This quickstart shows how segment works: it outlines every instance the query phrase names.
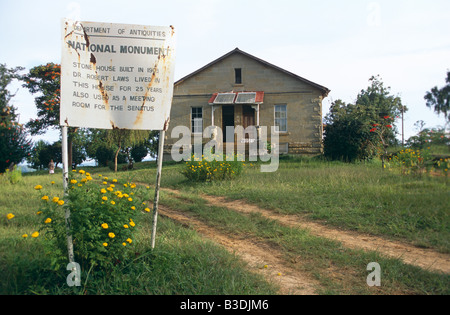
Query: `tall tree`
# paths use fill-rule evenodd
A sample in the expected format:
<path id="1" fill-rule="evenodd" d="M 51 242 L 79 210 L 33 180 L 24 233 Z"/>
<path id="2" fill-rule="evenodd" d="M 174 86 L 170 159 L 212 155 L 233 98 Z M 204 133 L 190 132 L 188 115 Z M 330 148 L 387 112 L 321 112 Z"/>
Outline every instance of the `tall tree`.
<path id="1" fill-rule="evenodd" d="M 440 89 L 437 87 L 432 88 L 431 91 L 427 92 L 424 98 L 426 101 L 426 106 L 430 108 L 434 108 L 435 112 L 439 115 L 443 113 L 445 118 L 450 122 L 450 71 L 448 71 L 446 81 L 447 85 Z"/>
<path id="2" fill-rule="evenodd" d="M 7 87 L 14 79 L 17 79 L 21 76 L 17 73 L 24 68 L 18 67 L 9 70 L 4 64 L 0 64 L 0 173 L 2 173 L 9 167 L 20 163 L 29 155 L 31 148 L 31 141 L 27 139 L 27 135 L 23 125 L 19 124 L 17 115 L 15 112 L 16 109 L 9 103 L 14 95 L 10 93 Z"/>
<path id="3" fill-rule="evenodd" d="M 23 76 L 22 79 L 25 83 L 23 84 L 32 94 L 36 94 L 35 103 L 37 110 L 37 118 L 28 122 L 26 126 L 30 131 L 31 135 L 40 135 L 45 133 L 49 128 L 60 129 L 60 88 L 61 66 L 58 64 L 52 63 L 48 63 L 30 69 L 29 73 Z M 72 143 L 78 128 L 69 127 L 68 130 L 68 155 L 69 165 L 72 165 L 73 156 L 72 149 Z"/>

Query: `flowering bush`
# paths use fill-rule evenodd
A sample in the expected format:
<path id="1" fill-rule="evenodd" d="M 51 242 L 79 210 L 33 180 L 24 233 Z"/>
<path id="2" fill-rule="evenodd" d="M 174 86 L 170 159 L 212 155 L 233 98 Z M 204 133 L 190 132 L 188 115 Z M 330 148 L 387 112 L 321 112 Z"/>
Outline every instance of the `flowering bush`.
<path id="1" fill-rule="evenodd" d="M 402 150 L 398 153 L 389 159 L 390 165 L 396 167 L 401 170 L 403 174 L 407 174 L 414 173 L 418 174 L 430 168 L 430 163 L 431 157 L 428 150 L 424 150 L 422 151 L 410 149 Z"/>
<path id="2" fill-rule="evenodd" d="M 197 158 L 193 155 L 190 161 L 186 162 L 184 167 L 181 173 L 189 180 L 199 182 L 210 182 L 220 180 L 231 179 L 238 176 L 242 173 L 244 161 L 239 161 L 238 156 L 228 156 L 228 158 L 224 155 L 212 155 L 211 158 L 205 158 L 204 154 L 201 159 Z"/>
<path id="3" fill-rule="evenodd" d="M 450 168 L 450 158 L 448 158 L 442 159 L 442 158 L 437 161 L 436 161 L 434 165 L 436 169 L 437 170 L 441 171 L 445 176 L 448 176 L 448 172 Z"/>
<path id="4" fill-rule="evenodd" d="M 69 182 L 69 189 L 67 203 L 58 197 L 54 197 L 41 194 L 41 206 L 38 212 L 42 219 L 43 225 L 40 230 L 46 232 L 45 236 L 56 244 L 55 259 L 67 259 L 66 225 L 63 208 L 68 206 L 70 210 L 70 232 L 73 242 L 75 261 L 83 266 L 97 265 L 103 267 L 109 267 L 125 259 L 129 253 L 128 249 L 133 245 L 133 236 L 136 225 L 135 221 L 140 210 L 150 212 L 137 195 L 138 190 L 135 184 L 131 183 L 120 184 L 116 179 L 110 180 L 100 175 L 100 183 L 95 183 L 90 174 L 81 170 L 70 175 Z M 42 186 L 38 185 L 35 189 L 42 191 Z"/>
<path id="5" fill-rule="evenodd" d="M 385 167 L 385 161 L 387 154 L 387 149 L 389 145 L 388 142 L 388 136 L 393 127 L 392 125 L 393 121 L 394 121 L 392 117 L 388 116 L 383 116 L 383 119 L 381 123 L 374 123 L 372 124 L 372 128 L 369 132 L 377 134 L 378 137 L 380 141 L 381 147 L 379 148 L 383 151 L 381 153 L 382 165 L 384 169 Z"/>

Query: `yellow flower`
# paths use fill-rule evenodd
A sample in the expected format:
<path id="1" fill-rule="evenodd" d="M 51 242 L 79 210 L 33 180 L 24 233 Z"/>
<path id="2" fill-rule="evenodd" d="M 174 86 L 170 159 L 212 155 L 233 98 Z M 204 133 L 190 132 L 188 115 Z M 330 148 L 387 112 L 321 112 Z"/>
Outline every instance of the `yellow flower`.
<path id="1" fill-rule="evenodd" d="M 80 174 L 84 174 L 86 172 L 83 170 L 79 170 L 79 171 Z"/>
<path id="2" fill-rule="evenodd" d="M 101 193 L 104 194 L 106 193 L 106 190 L 105 189 L 101 189 Z"/>
<path id="3" fill-rule="evenodd" d="M 105 196 L 103 196 L 102 199 L 104 201 L 106 201 L 108 198 Z"/>
<path id="4" fill-rule="evenodd" d="M 115 183 L 117 182 L 117 179 L 115 179 L 111 180 Z"/>
<path id="5" fill-rule="evenodd" d="M 131 244 L 132 242 L 132 241 L 129 237 L 126 241 Z"/>
<path id="6" fill-rule="evenodd" d="M 85 174 L 87 177 L 91 175 L 90 173 L 86 172 L 86 174 Z"/>
<path id="7" fill-rule="evenodd" d="M 51 200 L 56 203 L 59 201 L 59 198 L 57 197 L 55 197 Z"/>
<path id="8" fill-rule="evenodd" d="M 86 180 L 90 181 L 94 179 L 90 176 L 88 176 L 87 175 Z"/>
<path id="9" fill-rule="evenodd" d="M 39 190 L 43 188 L 41 185 L 37 185 L 33 188 L 36 190 Z"/>
<path id="10" fill-rule="evenodd" d="M 111 192 L 113 191 L 113 188 L 112 187 L 108 187 L 107 190 Z"/>
<path id="11" fill-rule="evenodd" d="M 135 206 L 132 206 L 131 209 L 134 210 L 135 210 Z"/>
<path id="12" fill-rule="evenodd" d="M 135 224 L 130 218 L 130 224 L 129 222 L 130 226 L 134 227 L 135 225 Z"/>
<path id="13" fill-rule="evenodd" d="M 114 205 L 115 205 L 115 201 L 111 201 L 111 204 Z"/>
<path id="14" fill-rule="evenodd" d="M 64 200 L 60 200 L 59 199 L 58 204 L 62 206 L 64 204 Z"/>
<path id="15" fill-rule="evenodd" d="M 27 238 L 28 236 L 28 234 L 23 234 L 22 236 L 23 238 Z"/>
<path id="16" fill-rule="evenodd" d="M 102 184 L 107 185 L 107 182 L 105 181 L 103 181 Z"/>
<path id="17" fill-rule="evenodd" d="M 126 229 L 129 228 L 129 227 L 126 223 L 123 227 Z"/>
<path id="18" fill-rule="evenodd" d="M 76 184 L 77 182 L 77 180 L 73 179 L 69 182 L 72 184 Z"/>
<path id="19" fill-rule="evenodd" d="M 30 235 L 32 236 L 30 237 L 37 238 L 39 236 L 39 232 L 37 231 L 36 231 Z"/>
<path id="20" fill-rule="evenodd" d="M 147 212 L 150 212 L 150 209 L 148 208 L 143 209 Z"/>
<path id="21" fill-rule="evenodd" d="M 128 245 L 124 242 L 121 244 L 124 246 Z"/>
<path id="22" fill-rule="evenodd" d="M 111 238 L 114 238 L 115 236 L 115 234 L 111 232 L 107 235 Z"/>
<path id="23" fill-rule="evenodd" d="M 130 201 L 134 200 L 130 197 L 129 199 L 128 197 L 128 201 L 132 202 Z"/>
<path id="24" fill-rule="evenodd" d="M 129 186 L 132 188 L 136 188 L 136 184 L 133 183 Z"/>
<path id="25" fill-rule="evenodd" d="M 115 188 L 115 185 L 114 184 L 110 184 L 111 189 L 112 188 Z"/>
<path id="26" fill-rule="evenodd" d="M 48 196 L 44 196 L 40 199 L 47 201 L 49 200 L 49 197 Z"/>
<path id="27" fill-rule="evenodd" d="M 48 218 L 43 222 L 47 224 L 50 223 L 51 223 L 52 219 L 50 218 Z"/>
<path id="28" fill-rule="evenodd" d="M 83 183 L 86 183 L 87 182 L 87 178 L 85 178 L 81 179 L 82 184 Z"/>
<path id="29" fill-rule="evenodd" d="M 53 181 L 51 181 L 52 186 L 54 184 L 56 183 Z"/>
<path id="30" fill-rule="evenodd" d="M 100 226 L 104 229 L 108 229 L 108 224 L 106 223 L 104 223 Z"/>
<path id="31" fill-rule="evenodd" d="M 36 213 L 37 215 L 42 214 L 42 211 L 39 211 Z"/>
<path id="32" fill-rule="evenodd" d="M 104 177 L 104 180 L 108 180 L 108 177 Z"/>
<path id="33" fill-rule="evenodd" d="M 8 214 L 7 215 L 7 219 L 10 220 L 16 216 L 11 213 L 10 213 Z"/>
<path id="34" fill-rule="evenodd" d="M 109 246 L 108 245 L 108 243 L 104 242 L 102 245 L 105 247 Z"/>

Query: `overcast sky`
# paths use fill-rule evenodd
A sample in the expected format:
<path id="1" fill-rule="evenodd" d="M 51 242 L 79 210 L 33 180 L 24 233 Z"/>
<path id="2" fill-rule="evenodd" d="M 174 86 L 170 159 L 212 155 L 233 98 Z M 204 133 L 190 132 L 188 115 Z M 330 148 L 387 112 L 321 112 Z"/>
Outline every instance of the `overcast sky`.
<path id="1" fill-rule="evenodd" d="M 332 101 L 339 99 L 349 102 L 354 101 L 359 91 L 367 87 L 371 76 L 380 75 L 385 85 L 390 86 L 392 93 L 400 96 L 409 110 L 405 117 L 405 139 L 415 134 L 414 122 L 424 120 L 427 127 L 443 126 L 446 122 L 443 116 L 439 116 L 425 106 L 424 94 L 435 86 L 444 87 L 447 72 L 450 68 L 450 0 L 393 0 L 389 1 L 349 0 L 257 0 L 167 0 L 163 1 L 139 0 L 79 1 L 51 0 L 0 0 L 0 61 L 9 67 L 22 66 L 28 69 L 49 62 L 61 63 L 61 19 L 66 17 L 86 21 L 165 26 L 173 25 L 177 32 L 177 52 L 175 80 L 185 76 L 237 47 L 253 55 L 330 89 L 331 93 L 323 102 L 325 116 Z M 13 103 L 20 114 L 20 122 L 25 123 L 36 115 L 33 97 L 24 89 L 14 86 L 13 90 L 19 89 Z M 51 143 L 58 139 L 58 134 L 54 132 L 42 137 Z"/>

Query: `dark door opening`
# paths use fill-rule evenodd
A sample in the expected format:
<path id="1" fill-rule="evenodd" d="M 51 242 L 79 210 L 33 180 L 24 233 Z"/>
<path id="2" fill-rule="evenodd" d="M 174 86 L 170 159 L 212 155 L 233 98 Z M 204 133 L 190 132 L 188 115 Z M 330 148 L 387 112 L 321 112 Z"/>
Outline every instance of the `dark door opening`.
<path id="1" fill-rule="evenodd" d="M 235 126 L 234 119 L 234 106 L 222 106 L 222 122 L 223 138 L 223 142 L 228 142 L 227 135 L 227 127 L 233 127 Z M 229 142 L 234 142 L 234 127 L 233 129 L 233 133 L 229 135 L 231 141 Z"/>
<path id="2" fill-rule="evenodd" d="M 250 126 L 255 126 L 255 110 L 249 105 L 243 105 L 243 127 L 246 128 Z"/>

